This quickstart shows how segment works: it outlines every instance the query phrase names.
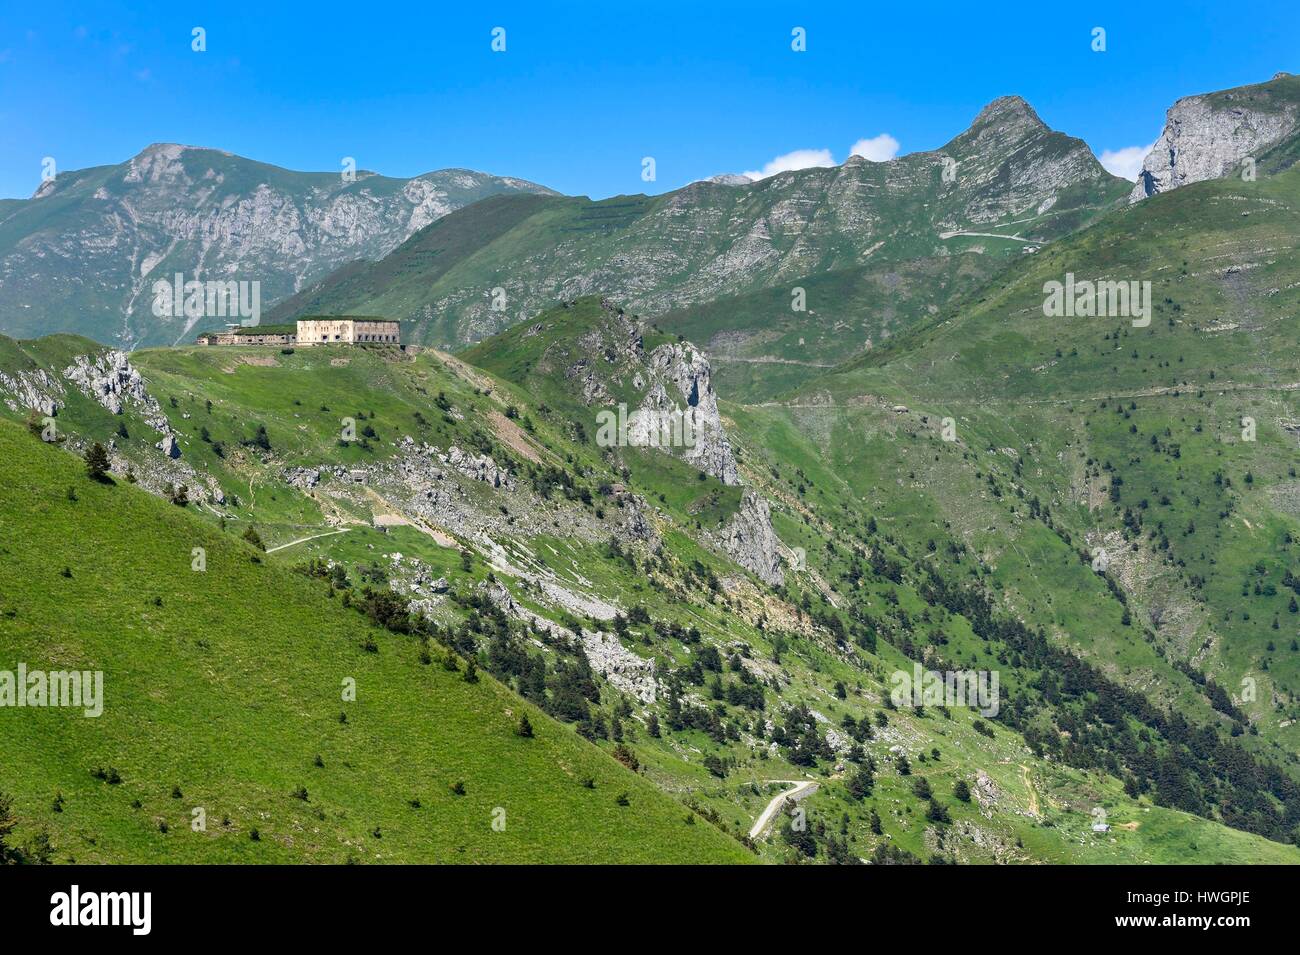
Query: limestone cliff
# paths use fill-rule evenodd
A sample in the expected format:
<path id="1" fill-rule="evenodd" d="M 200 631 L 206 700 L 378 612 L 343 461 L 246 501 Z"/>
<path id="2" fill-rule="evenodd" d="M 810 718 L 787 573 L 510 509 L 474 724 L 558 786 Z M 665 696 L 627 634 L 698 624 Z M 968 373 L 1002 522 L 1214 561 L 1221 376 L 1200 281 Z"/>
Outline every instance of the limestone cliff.
<path id="1" fill-rule="evenodd" d="M 781 565 L 781 544 L 771 524 L 770 507 L 767 500 L 752 490 L 745 490 L 740 507 L 718 534 L 719 544 L 741 566 L 749 570 L 770 586 L 779 586 L 785 581 Z"/>
<path id="2" fill-rule="evenodd" d="M 1143 168 L 1130 195 L 1130 202 L 1137 202 L 1152 195 L 1187 185 L 1244 171 L 1245 160 L 1258 160 L 1263 153 L 1295 133 L 1300 120 L 1300 79 L 1280 73 L 1268 83 L 1180 99 L 1169 109 L 1163 132 L 1144 161 Z"/>

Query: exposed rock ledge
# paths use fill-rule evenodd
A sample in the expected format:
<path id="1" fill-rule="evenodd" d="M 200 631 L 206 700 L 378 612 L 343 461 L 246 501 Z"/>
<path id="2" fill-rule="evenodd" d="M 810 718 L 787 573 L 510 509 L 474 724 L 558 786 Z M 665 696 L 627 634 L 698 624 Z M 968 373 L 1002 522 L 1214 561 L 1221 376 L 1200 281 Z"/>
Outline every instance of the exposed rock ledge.
<path id="1" fill-rule="evenodd" d="M 743 567 L 771 586 L 779 586 L 785 581 L 781 565 L 781 544 L 771 524 L 770 507 L 767 500 L 753 490 L 745 490 L 739 509 L 716 536 L 719 545 Z"/>
<path id="2" fill-rule="evenodd" d="M 1246 158 L 1257 158 L 1265 151 L 1296 131 L 1298 122 L 1296 105 L 1272 101 L 1269 109 L 1255 108 L 1243 97 L 1231 93 L 1191 96 L 1179 100 L 1169 109 L 1164 130 L 1145 159 L 1142 170 L 1128 200 L 1133 203 L 1155 194 L 1198 182 L 1222 177 L 1238 170 Z"/>

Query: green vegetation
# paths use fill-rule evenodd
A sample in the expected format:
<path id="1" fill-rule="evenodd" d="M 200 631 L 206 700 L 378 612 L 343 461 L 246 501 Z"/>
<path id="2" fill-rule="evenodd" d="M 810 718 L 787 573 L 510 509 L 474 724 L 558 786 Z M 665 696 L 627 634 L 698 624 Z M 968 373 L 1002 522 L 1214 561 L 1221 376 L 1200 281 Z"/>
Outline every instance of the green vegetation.
<path id="1" fill-rule="evenodd" d="M 104 675 L 103 714 L 96 719 L 68 709 L 6 710 L 0 744 L 0 789 L 13 795 L 16 846 L 48 832 L 55 861 L 104 862 L 485 862 L 738 862 L 749 853 L 652 787 L 491 679 L 467 680 L 441 665 L 421 665 L 419 641 L 373 628 L 318 582 L 289 572 L 211 524 L 131 487 L 91 481 L 74 458 L 0 422 L 0 517 L 25 532 L 0 542 L 0 628 L 5 633 L 3 668 L 100 670 Z M 195 572 L 196 547 L 203 551 L 205 570 Z M 202 808 L 207 830 L 191 826 Z"/>
<path id="2" fill-rule="evenodd" d="M 118 415 L 68 384 L 53 423 L 17 401 L 0 409 L 0 508 L 24 533 L 0 543 L 0 621 L 25 659 L 105 669 L 109 708 L 98 722 L 48 710 L 0 737 L 0 766 L 30 763 L 40 771 L 0 781 L 14 796 L 15 830 L 0 803 L 0 840 L 27 859 L 470 860 L 633 859 L 859 864 L 1300 862 L 1300 403 L 1300 274 L 1285 250 L 1300 227 L 1293 142 L 1260 159 L 1261 178 L 1198 183 L 1122 208 L 1123 182 L 1084 174 L 1048 204 L 971 216 L 988 194 L 944 181 L 933 155 L 898 167 L 927 188 L 824 213 L 881 227 L 771 234 L 772 261 L 728 273 L 732 236 L 665 220 L 684 205 L 741 225 L 838 186 L 873 195 L 882 163 L 803 171 L 742 188 L 702 182 L 664 198 L 496 197 L 439 220 L 382 261 L 346 267 L 279 312 L 358 310 L 406 317 L 420 340 L 459 344 L 518 320 L 455 357 L 433 350 L 178 348 L 132 354 L 182 453 L 164 460 L 158 412 L 133 397 Z M 707 345 L 737 484 L 703 473 L 681 453 L 597 443 L 597 412 L 646 399 L 650 361 L 689 404 L 711 396 L 694 342 Z M 1025 156 L 1040 170 L 1061 159 L 1089 171 L 1076 142 L 1044 129 L 1021 101 L 1002 99 L 948 146 L 974 181 L 1005 182 Z M 1065 278 L 1151 281 L 1151 320 L 1045 317 L 1045 285 Z M 0 370 L 39 391 L 94 344 L 57 335 L 29 343 L 0 338 Z M 918 671 L 997 678 L 994 700 L 910 694 Z M 577 274 L 605 282 L 610 297 L 548 302 Z M 740 566 L 745 547 L 780 563 L 780 583 Z M 204 837 L 193 839 L 180 809 L 214 805 Z M 747 490 L 771 505 L 771 527 L 745 522 Z M 491 829 L 494 807 L 507 808 L 505 832 Z M 1287 81 L 1249 96 L 1291 96 Z M 807 312 L 791 310 L 793 285 L 805 292 Z M 334 696 L 355 675 L 356 701 Z M 208 570 L 187 571 L 200 546 Z"/>

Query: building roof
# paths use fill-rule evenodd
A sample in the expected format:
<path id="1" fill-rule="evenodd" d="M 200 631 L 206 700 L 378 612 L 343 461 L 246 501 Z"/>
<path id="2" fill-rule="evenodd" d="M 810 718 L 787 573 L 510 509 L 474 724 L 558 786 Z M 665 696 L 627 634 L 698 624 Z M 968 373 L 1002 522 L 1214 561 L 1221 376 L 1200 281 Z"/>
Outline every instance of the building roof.
<path id="1" fill-rule="evenodd" d="M 235 334 L 241 336 L 271 334 L 296 334 L 296 324 L 268 324 L 270 325 L 242 326 L 233 330 Z"/>
<path id="2" fill-rule="evenodd" d="M 269 324 L 265 325 L 226 327 L 221 329 L 204 331 L 198 334 L 198 338 L 230 334 L 238 336 L 249 336 L 273 334 L 296 334 L 296 324 Z"/>

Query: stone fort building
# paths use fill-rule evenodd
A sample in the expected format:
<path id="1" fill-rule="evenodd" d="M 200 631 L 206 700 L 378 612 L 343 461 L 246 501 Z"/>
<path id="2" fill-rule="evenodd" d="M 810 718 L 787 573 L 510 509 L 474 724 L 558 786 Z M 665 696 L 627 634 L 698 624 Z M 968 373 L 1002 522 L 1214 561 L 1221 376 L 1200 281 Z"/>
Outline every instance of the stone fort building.
<path id="1" fill-rule="evenodd" d="M 297 320 L 297 345 L 378 343 L 395 345 L 400 343 L 399 323 L 393 320 L 342 316 L 338 317 L 313 317 Z"/>
<path id="2" fill-rule="evenodd" d="M 256 326 L 230 326 L 224 331 L 202 333 L 195 342 L 201 345 L 261 345 L 308 346 L 328 344 L 367 344 L 400 345 L 400 325 L 398 321 L 374 317 L 344 316 L 314 316 L 297 320 L 296 325 Z"/>

